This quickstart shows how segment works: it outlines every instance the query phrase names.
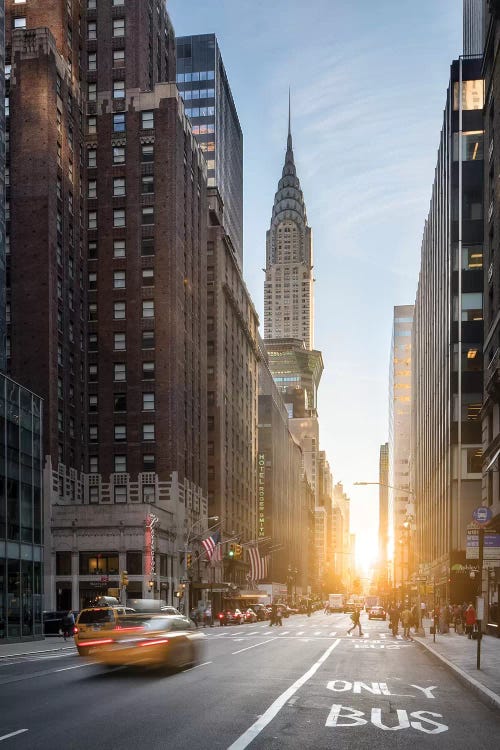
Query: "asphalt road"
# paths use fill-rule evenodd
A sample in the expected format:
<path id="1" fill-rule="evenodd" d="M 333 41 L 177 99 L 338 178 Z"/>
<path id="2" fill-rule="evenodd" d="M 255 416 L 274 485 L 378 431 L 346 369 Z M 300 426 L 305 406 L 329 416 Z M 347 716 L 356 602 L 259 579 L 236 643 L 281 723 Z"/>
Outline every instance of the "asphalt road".
<path id="1" fill-rule="evenodd" d="M 3 659 L 0 663 L 0 748 L 21 750 L 90 750 L 223 749 L 227 750 L 293 748 L 377 750 L 391 748 L 419 750 L 430 748 L 492 750 L 500 747 L 500 714 L 482 703 L 416 643 L 392 636 L 386 623 L 362 619 L 364 635 L 345 635 L 351 623 L 348 615 L 315 613 L 311 618 L 299 615 L 283 621 L 283 627 L 269 627 L 268 623 L 207 629 L 205 654 L 200 666 L 171 674 L 152 671 L 139 672 L 124 668 L 107 670 L 72 653 Z"/>

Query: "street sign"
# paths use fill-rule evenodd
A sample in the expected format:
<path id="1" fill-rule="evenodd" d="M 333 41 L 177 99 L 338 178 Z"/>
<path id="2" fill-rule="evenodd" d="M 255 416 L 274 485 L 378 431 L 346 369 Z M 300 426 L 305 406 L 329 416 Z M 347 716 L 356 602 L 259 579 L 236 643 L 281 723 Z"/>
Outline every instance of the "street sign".
<path id="1" fill-rule="evenodd" d="M 483 506 L 479 506 L 473 511 L 472 516 L 473 520 L 481 525 L 485 525 L 491 521 L 493 515 L 491 509 L 487 507 Z"/>

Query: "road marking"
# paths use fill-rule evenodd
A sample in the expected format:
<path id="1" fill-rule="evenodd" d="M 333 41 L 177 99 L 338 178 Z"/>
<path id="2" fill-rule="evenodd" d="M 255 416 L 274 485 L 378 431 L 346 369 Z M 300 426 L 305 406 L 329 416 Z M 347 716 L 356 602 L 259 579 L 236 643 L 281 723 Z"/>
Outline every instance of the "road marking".
<path id="1" fill-rule="evenodd" d="M 280 633 L 280 636 L 282 636 L 286 635 L 292 631 L 284 631 Z"/>
<path id="2" fill-rule="evenodd" d="M 86 667 L 91 666 L 97 666 L 96 662 L 89 662 L 83 664 L 72 667 L 65 668 L 56 670 L 46 670 L 26 675 L 3 679 L 0 679 L 0 686 L 24 681 L 29 680 L 40 677 L 49 676 L 67 669 L 77 669 Z"/>
<path id="3" fill-rule="evenodd" d="M 323 663 L 340 643 L 340 639 L 337 639 L 323 654 L 312 667 L 286 690 L 282 695 L 278 697 L 257 721 L 228 748 L 228 750 L 244 750 L 260 733 L 274 718 L 295 693 L 314 675 Z"/>
<path id="4" fill-rule="evenodd" d="M 18 735 L 30 731 L 27 729 L 21 729 L 16 731 L 0 737 L 0 742 L 7 739 Z"/>
<path id="5" fill-rule="evenodd" d="M 74 666 L 71 666 L 54 670 L 50 673 L 57 673 L 72 670 L 81 668 L 93 665 L 95 665 L 95 663 L 91 662 L 92 663 L 87 663 Z"/>
<path id="6" fill-rule="evenodd" d="M 329 636 L 333 637 L 336 636 L 337 632 L 338 631 L 333 631 L 329 633 Z"/>
<path id="7" fill-rule="evenodd" d="M 278 638 L 273 638 L 253 645 L 237 651 L 231 655 L 235 655 L 241 653 L 245 651 L 268 643 L 277 639 Z"/>
<path id="8" fill-rule="evenodd" d="M 213 661 L 209 661 L 207 662 L 187 668 L 183 670 L 184 672 L 191 671 L 198 668 L 208 665 L 213 663 Z"/>
<path id="9" fill-rule="evenodd" d="M 253 631 L 249 633 L 247 634 L 249 635 L 254 635 L 259 633 L 261 631 Z"/>
<path id="10" fill-rule="evenodd" d="M 299 636 L 300 636 L 304 634 L 304 631 L 301 631 L 296 634 Z"/>
<path id="11" fill-rule="evenodd" d="M 322 631 L 318 631 L 314 632 L 314 635 L 316 636 L 320 635 Z"/>

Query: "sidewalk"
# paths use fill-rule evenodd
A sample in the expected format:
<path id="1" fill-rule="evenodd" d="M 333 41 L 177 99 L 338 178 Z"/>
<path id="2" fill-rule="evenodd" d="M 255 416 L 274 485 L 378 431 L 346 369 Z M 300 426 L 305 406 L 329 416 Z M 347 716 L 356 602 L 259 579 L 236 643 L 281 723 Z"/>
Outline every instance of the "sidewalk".
<path id="1" fill-rule="evenodd" d="M 477 641 L 468 639 L 466 635 L 458 635 L 451 628 L 448 634 L 436 634 L 435 644 L 429 632 L 431 620 L 424 621 L 425 637 L 420 637 L 411 633 L 411 638 L 443 662 L 464 684 L 475 692 L 483 700 L 491 706 L 500 710 L 500 639 L 484 634 L 481 641 L 481 669 L 477 671 Z"/>
<path id="2" fill-rule="evenodd" d="M 65 642 L 62 636 L 55 636 L 45 638 L 41 640 L 12 643 L 0 644 L 0 660 L 15 656 L 37 654 L 66 651 L 70 654 L 75 650 L 73 639 L 69 639 Z"/>

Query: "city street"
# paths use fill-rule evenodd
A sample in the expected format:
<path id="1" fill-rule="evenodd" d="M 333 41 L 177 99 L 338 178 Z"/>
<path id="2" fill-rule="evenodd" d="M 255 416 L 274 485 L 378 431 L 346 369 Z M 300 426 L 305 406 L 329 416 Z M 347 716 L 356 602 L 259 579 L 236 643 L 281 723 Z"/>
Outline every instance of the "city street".
<path id="1" fill-rule="evenodd" d="M 205 656 L 197 667 L 169 674 L 159 671 L 135 671 L 125 668 L 108 669 L 81 659 L 71 648 L 62 652 L 9 657 L 0 659 L 0 740 L 3 748 L 72 749 L 147 748 L 265 748 L 432 748 L 492 748 L 491 739 L 500 728 L 500 714 L 482 703 L 415 642 L 391 635 L 387 622 L 369 621 L 364 613 L 361 619 L 363 635 L 345 633 L 352 624 L 349 615 L 316 613 L 311 616 L 297 615 L 272 628 L 265 622 L 243 626 L 207 629 Z"/>

